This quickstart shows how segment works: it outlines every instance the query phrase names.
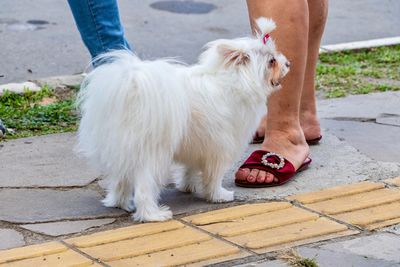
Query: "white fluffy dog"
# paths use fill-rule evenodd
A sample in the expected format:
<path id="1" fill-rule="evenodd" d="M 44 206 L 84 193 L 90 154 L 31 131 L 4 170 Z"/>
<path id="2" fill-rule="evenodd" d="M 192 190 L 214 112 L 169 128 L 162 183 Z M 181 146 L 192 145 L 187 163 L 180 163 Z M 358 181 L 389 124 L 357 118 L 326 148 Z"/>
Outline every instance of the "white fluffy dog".
<path id="1" fill-rule="evenodd" d="M 272 20 L 260 17 L 256 22 L 258 30 L 255 38 L 223 39 L 208 43 L 197 64 L 192 66 L 185 66 L 176 61 L 168 60 L 143 61 L 129 51 L 115 51 L 102 55 L 100 59 L 106 62 L 91 72 L 83 82 L 78 101 L 82 116 L 79 128 L 78 150 L 83 153 L 108 180 L 107 196 L 102 203 L 108 207 L 119 207 L 131 212 L 135 207 L 134 219 L 138 221 L 163 221 L 171 218 L 172 214 L 168 207 L 158 205 L 161 188 L 168 182 L 169 169 L 173 162 L 183 163 L 186 168 L 186 175 L 180 185 L 180 190 L 201 192 L 206 199 L 213 202 L 225 202 L 234 200 L 233 192 L 222 188 L 222 179 L 225 172 L 238 159 L 250 140 L 262 115 L 265 111 L 267 96 L 279 87 L 279 80 L 288 73 L 289 64 L 284 56 L 276 51 L 274 42 L 268 35 L 276 26 Z M 194 173 L 201 173 L 201 181 L 196 180 Z"/>

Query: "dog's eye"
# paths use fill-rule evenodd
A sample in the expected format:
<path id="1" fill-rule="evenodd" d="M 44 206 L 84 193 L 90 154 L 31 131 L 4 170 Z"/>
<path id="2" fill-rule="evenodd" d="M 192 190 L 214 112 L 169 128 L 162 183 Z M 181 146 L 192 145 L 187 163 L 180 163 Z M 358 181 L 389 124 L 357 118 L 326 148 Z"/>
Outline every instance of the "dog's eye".
<path id="1" fill-rule="evenodd" d="M 269 64 L 272 65 L 276 62 L 276 59 L 274 57 L 269 60 Z"/>

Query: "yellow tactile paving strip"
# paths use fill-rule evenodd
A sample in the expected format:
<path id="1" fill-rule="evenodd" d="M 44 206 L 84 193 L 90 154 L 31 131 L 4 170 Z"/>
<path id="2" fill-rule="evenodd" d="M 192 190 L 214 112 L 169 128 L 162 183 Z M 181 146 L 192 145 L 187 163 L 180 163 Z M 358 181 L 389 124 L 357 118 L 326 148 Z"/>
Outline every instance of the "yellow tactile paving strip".
<path id="1" fill-rule="evenodd" d="M 291 204 L 286 202 L 275 202 L 271 203 L 265 203 L 249 204 L 232 207 L 213 211 L 197 215 L 191 216 L 184 218 L 184 220 L 196 225 L 201 225 L 214 223 L 218 223 L 243 217 L 260 214 L 277 210 L 285 209 L 291 207 Z"/>
<path id="2" fill-rule="evenodd" d="M 361 183 L 341 186 L 317 192 L 288 197 L 287 200 L 295 200 L 301 203 L 308 208 L 333 217 L 338 220 L 367 229 L 373 229 L 393 224 L 400 222 L 400 188 L 385 188 L 382 183 L 361 182 Z M 326 197 L 322 198 L 312 199 L 316 194 Z"/>
<path id="3" fill-rule="evenodd" d="M 219 240 L 214 239 L 210 235 L 186 225 L 176 220 L 172 220 L 167 222 L 141 224 L 81 237 L 68 239 L 65 242 L 75 247 L 86 254 L 107 264 L 113 266 L 173 266 L 201 262 L 217 258 L 221 260 L 246 256 L 249 254 L 236 247 Z"/>
<path id="4" fill-rule="evenodd" d="M 374 229 L 400 223 L 400 177 L 380 182 L 364 182 L 325 189 L 320 191 L 286 197 L 286 201 L 276 201 L 264 203 L 248 204 L 198 214 L 167 222 L 136 224 L 131 226 L 68 239 L 58 242 L 53 242 L 13 249 L 0 251 L 0 266 L 137 266 L 157 266 L 204 265 L 234 259 L 287 247 L 359 233 L 352 225 L 365 229 Z"/>
<path id="5" fill-rule="evenodd" d="M 300 194 L 288 197 L 286 198 L 289 200 L 296 200 L 304 204 L 308 204 L 322 201 L 345 196 L 352 195 L 359 193 L 371 191 L 384 188 L 384 183 L 363 182 L 359 182 L 361 183 L 352 184 L 341 186 L 334 187 L 315 192 Z"/>
<path id="6" fill-rule="evenodd" d="M 20 267 L 45 266 L 66 266 L 66 262 L 70 266 L 99 266 L 91 260 L 72 250 L 60 243 L 55 242 L 48 243 L 13 249 L 12 250 L 0 251 L 0 266 L 16 266 Z"/>
<path id="7" fill-rule="evenodd" d="M 221 258 L 226 259 L 227 256 L 238 254 L 241 250 L 238 248 L 214 239 L 185 246 L 157 252 L 130 258 L 109 262 L 107 263 L 112 266 L 176 266 L 198 262 L 202 262 L 216 258 Z M 241 253 L 243 257 L 250 254 Z"/>
<path id="8" fill-rule="evenodd" d="M 184 228 L 184 225 L 177 221 L 173 220 L 162 223 L 151 223 L 135 225 L 128 227 L 120 228 L 115 230 L 105 231 L 86 236 L 83 236 L 75 238 L 67 239 L 66 242 L 79 248 L 92 247 L 99 245 L 130 239 L 157 234 L 178 229 Z"/>
<path id="9" fill-rule="evenodd" d="M 337 233 L 341 235 L 349 230 L 345 225 L 323 218 L 316 214 L 294 206 L 286 202 L 272 202 L 268 203 L 255 204 L 247 214 L 240 214 L 239 209 L 245 210 L 250 208 L 246 205 L 200 214 L 184 218 L 182 219 L 193 224 L 208 232 L 212 233 L 248 249 L 258 252 L 269 251 L 271 247 L 288 243 L 302 241 L 306 242 L 310 238 L 321 237 L 321 241 L 324 235 Z"/>

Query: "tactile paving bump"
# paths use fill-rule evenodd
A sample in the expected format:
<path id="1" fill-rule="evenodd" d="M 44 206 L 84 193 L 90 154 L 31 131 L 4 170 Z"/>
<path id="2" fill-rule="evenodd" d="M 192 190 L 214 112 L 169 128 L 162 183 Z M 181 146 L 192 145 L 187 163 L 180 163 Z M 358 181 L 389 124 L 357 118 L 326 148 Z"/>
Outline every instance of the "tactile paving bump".
<path id="1" fill-rule="evenodd" d="M 243 252 L 237 247 L 220 240 L 213 239 L 213 237 L 196 229 L 187 226 L 177 221 L 173 220 L 168 222 L 156 223 L 149 223 L 132 226 L 81 237 L 69 239 L 65 241 L 83 252 L 112 266 L 172 266 L 197 263 L 214 260 L 219 261 L 240 257 L 247 256 L 248 253 Z"/>
<path id="2" fill-rule="evenodd" d="M 8 250 L 0 251 L 0 266 L 14 267 L 50 266 L 48 267 L 59 266 L 101 266 L 91 260 L 68 248 L 62 244 L 57 242 L 51 242 L 38 245 L 27 246 Z"/>
<path id="3" fill-rule="evenodd" d="M 252 204 L 248 204 L 191 216 L 182 219 L 221 237 L 246 248 L 258 252 L 271 251 L 280 247 L 286 247 L 296 244 L 302 244 L 355 233 L 354 231 L 350 231 L 345 225 L 323 218 L 316 214 L 294 206 L 289 203 L 283 202 L 268 202 L 270 203 Z"/>
<path id="4" fill-rule="evenodd" d="M 295 200 L 303 204 L 308 208 L 333 217 L 341 221 L 361 227 L 369 229 L 373 229 L 395 224 L 400 222 L 400 188 L 385 188 L 384 183 L 363 182 L 355 184 L 340 186 L 316 192 L 292 196 L 286 199 Z"/>

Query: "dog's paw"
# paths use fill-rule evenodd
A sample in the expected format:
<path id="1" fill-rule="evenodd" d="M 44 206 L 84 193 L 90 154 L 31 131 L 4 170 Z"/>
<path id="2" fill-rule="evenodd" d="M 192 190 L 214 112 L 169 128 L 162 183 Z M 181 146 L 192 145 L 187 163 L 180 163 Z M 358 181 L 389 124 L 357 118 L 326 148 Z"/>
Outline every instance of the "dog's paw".
<path id="1" fill-rule="evenodd" d="M 221 188 L 217 191 L 213 192 L 209 199 L 210 201 L 216 203 L 229 202 L 234 200 L 234 191 L 229 191 L 223 188 Z"/>
<path id="2" fill-rule="evenodd" d="M 133 211 L 135 208 L 133 198 L 127 200 L 123 203 L 119 203 L 114 194 L 108 193 L 106 197 L 102 201 L 103 205 L 106 207 L 116 208 L 120 208 L 129 212 Z"/>
<path id="3" fill-rule="evenodd" d="M 114 194 L 108 193 L 106 197 L 101 201 L 104 206 L 107 207 L 116 207 L 118 206 L 116 198 Z"/>
<path id="4" fill-rule="evenodd" d="M 153 221 L 165 221 L 171 219 L 173 214 L 170 210 L 168 206 L 159 206 L 161 207 L 146 209 L 148 208 L 137 209 L 135 213 L 133 215 L 133 219 L 136 221 L 142 222 Z"/>
<path id="5" fill-rule="evenodd" d="M 178 190 L 185 193 L 195 193 L 196 191 L 196 186 L 192 184 L 189 184 L 181 182 L 177 187 Z"/>
<path id="6" fill-rule="evenodd" d="M 122 203 L 119 207 L 124 210 L 130 212 L 134 211 L 135 207 L 133 198 L 131 199 L 130 199 L 124 203 Z"/>

